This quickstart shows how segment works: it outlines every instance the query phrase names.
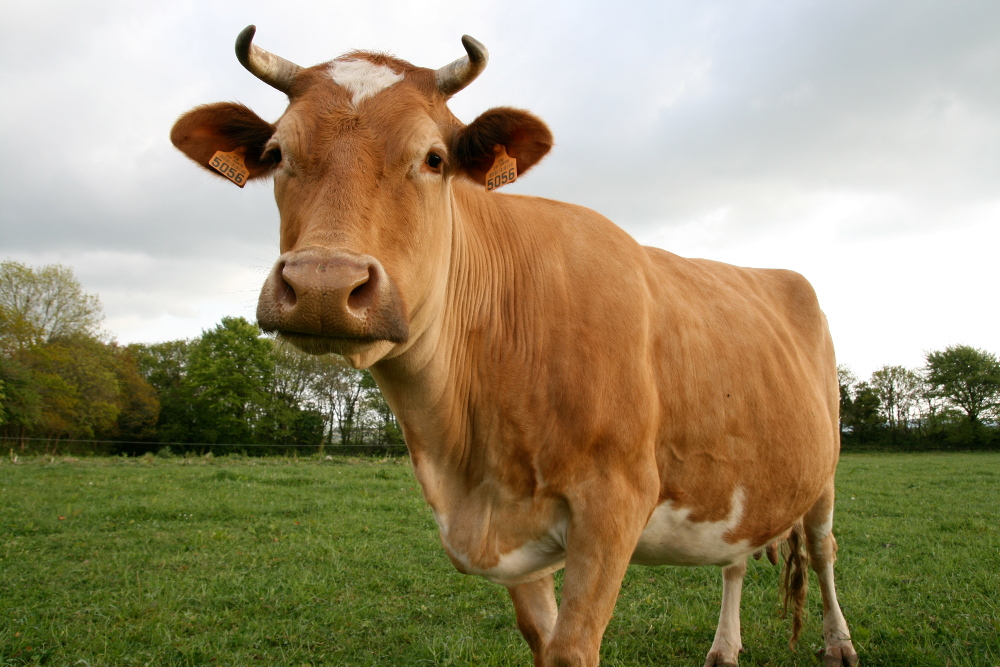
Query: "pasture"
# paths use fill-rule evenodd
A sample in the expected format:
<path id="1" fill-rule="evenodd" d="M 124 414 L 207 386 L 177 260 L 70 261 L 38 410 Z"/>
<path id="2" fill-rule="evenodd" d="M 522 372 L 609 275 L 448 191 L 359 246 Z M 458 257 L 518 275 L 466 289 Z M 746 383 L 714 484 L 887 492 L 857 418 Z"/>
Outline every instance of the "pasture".
<path id="1" fill-rule="evenodd" d="M 0 665 L 530 665 L 530 653 L 517 630 L 506 589 L 456 572 L 440 547 L 434 522 L 405 459 L 249 459 L 240 457 L 53 460 L 39 457 L 13 463 L 6 455 L 0 465 Z M 844 454 L 838 476 L 838 590 L 863 666 L 1000 666 L 1000 453 L 975 454 Z M 713 639 L 722 588 L 718 568 L 630 567 L 601 651 L 603 665 L 700 665 Z M 743 665 L 818 665 L 814 651 L 821 647 L 819 587 L 812 576 L 806 627 L 797 653 L 788 651 L 789 622 L 780 616 L 777 569 L 765 560 L 750 563 L 743 594 Z"/>

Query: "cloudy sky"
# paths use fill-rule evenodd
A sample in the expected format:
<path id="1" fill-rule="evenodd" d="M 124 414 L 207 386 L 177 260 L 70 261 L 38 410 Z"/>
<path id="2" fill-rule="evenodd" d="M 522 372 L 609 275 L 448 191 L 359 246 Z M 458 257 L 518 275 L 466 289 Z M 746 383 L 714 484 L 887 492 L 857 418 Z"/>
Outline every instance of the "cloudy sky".
<path id="1" fill-rule="evenodd" d="M 151 342 L 197 335 L 225 315 L 253 316 L 259 288 L 277 252 L 277 214 L 269 184 L 237 188 L 196 168 L 170 145 L 167 134 L 177 115 L 200 103 L 238 99 L 273 121 L 284 109 L 284 97 L 246 73 L 233 54 L 233 39 L 246 24 L 258 24 L 256 43 L 306 67 L 355 48 L 389 51 L 418 65 L 438 67 L 464 54 L 459 37 L 468 32 L 490 48 L 490 66 L 450 106 L 466 123 L 490 106 L 511 105 L 533 110 L 549 123 L 558 143 L 544 164 L 509 189 L 584 204 L 614 219 L 643 243 L 742 265 L 795 269 L 813 281 L 831 324 L 839 359 L 864 377 L 882 364 L 920 365 L 925 351 L 961 342 L 1000 352 L 1000 309 L 997 296 L 1000 241 L 1000 2 L 938 1 L 538 2 L 357 2 L 323 1 L 141 2 L 134 0 L 0 1 L 0 141 L 6 158 L 0 166 L 0 257 L 37 265 L 58 262 L 71 266 L 87 290 L 101 296 L 108 331 L 121 342 Z"/>

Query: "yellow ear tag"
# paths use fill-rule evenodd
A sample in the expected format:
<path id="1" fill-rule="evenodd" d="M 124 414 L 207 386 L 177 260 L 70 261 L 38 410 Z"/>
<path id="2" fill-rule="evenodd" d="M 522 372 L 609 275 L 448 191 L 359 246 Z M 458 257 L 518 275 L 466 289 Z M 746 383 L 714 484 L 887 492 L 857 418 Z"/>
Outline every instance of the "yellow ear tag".
<path id="1" fill-rule="evenodd" d="M 246 168 L 243 155 L 237 151 L 229 152 L 217 151 L 209 162 L 209 166 L 230 180 L 241 188 L 245 186 L 250 171 Z"/>
<path id="2" fill-rule="evenodd" d="M 507 155 L 505 147 L 500 145 L 493 147 L 496 154 L 493 165 L 486 175 L 486 190 L 491 191 L 509 183 L 513 183 L 517 179 L 516 159 Z"/>

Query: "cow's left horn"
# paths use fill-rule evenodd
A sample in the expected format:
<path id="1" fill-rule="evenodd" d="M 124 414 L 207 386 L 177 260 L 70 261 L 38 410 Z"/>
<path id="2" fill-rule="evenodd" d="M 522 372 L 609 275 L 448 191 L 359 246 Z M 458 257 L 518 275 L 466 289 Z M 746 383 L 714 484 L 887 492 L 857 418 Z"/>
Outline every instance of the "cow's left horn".
<path id="1" fill-rule="evenodd" d="M 489 57 L 488 51 L 484 45 L 468 35 L 463 35 L 462 42 L 468 55 L 436 70 L 436 78 L 438 90 L 445 96 L 451 96 L 468 86 L 485 68 Z"/>
<path id="2" fill-rule="evenodd" d="M 255 76 L 269 85 L 284 93 L 288 94 L 297 75 L 302 68 L 291 62 L 252 44 L 256 29 L 255 25 L 249 25 L 238 35 L 235 46 L 236 54 L 240 63 Z"/>

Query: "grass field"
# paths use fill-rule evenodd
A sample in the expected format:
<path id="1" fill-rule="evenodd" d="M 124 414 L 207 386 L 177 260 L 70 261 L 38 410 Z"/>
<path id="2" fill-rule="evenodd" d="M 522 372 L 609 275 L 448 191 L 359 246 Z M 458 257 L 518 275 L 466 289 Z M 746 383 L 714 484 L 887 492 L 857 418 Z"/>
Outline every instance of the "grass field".
<path id="1" fill-rule="evenodd" d="M 0 464 L 0 665 L 531 665 L 529 651 L 517 631 L 505 588 L 454 572 L 438 541 L 436 528 L 405 460 L 157 459 L 8 460 Z M 838 476 L 839 591 L 864 666 L 1000 666 L 1000 454 L 844 455 Z M 713 637 L 721 590 L 718 568 L 631 568 L 601 650 L 603 665 L 701 665 Z M 806 630 L 796 654 L 787 649 L 788 622 L 779 617 L 778 570 L 766 562 L 750 561 L 743 602 L 744 665 L 818 665 L 814 652 L 821 644 L 818 586 L 812 581 Z"/>

